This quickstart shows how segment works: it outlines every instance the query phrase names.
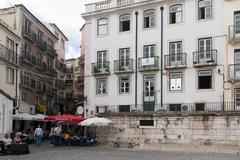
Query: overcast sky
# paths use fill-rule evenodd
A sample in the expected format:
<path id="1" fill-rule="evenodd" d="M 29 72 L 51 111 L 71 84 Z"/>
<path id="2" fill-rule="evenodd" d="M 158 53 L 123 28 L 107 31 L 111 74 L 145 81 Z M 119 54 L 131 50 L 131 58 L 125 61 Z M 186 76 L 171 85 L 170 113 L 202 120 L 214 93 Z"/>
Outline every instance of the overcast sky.
<path id="1" fill-rule="evenodd" d="M 0 0 L 0 8 L 8 7 L 13 6 L 16 4 L 22 4 L 26 7 L 41 21 L 48 23 L 55 23 L 63 32 L 68 38 L 69 40 L 68 45 L 68 49 L 66 54 L 66 58 L 69 58 L 76 57 L 80 56 L 80 29 L 84 23 L 84 21 L 81 17 L 81 12 L 82 14 L 85 10 L 84 4 L 90 3 L 92 2 L 101 1 L 99 0 Z"/>

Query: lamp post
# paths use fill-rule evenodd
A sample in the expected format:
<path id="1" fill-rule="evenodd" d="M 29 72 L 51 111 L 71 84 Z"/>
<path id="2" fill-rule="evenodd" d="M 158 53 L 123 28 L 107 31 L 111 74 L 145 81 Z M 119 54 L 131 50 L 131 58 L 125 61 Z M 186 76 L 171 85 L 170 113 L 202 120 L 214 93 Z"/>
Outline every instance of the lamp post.
<path id="1" fill-rule="evenodd" d="M 2 98 L 1 102 L 2 100 L 2 109 L 3 107 L 2 116 L 2 134 L 6 133 L 5 132 L 5 98 Z"/>

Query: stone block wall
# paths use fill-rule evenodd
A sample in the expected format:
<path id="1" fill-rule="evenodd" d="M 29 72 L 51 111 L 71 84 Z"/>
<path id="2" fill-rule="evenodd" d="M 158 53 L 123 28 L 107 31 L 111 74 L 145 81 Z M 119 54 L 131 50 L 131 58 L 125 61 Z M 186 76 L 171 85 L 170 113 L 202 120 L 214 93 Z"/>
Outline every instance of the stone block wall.
<path id="1" fill-rule="evenodd" d="M 210 116 L 212 115 L 203 115 L 197 116 L 188 115 L 186 116 L 173 116 L 169 117 L 163 116 L 140 116 L 136 117 L 132 116 L 113 116 L 107 117 L 113 121 L 113 124 L 107 127 L 98 128 L 97 134 L 101 139 L 102 142 L 110 144 L 118 143 L 123 144 L 127 144 L 131 143 L 135 146 L 153 145 L 170 144 L 180 144 L 203 145 L 237 145 L 240 141 L 240 116 L 218 115 Z M 140 120 L 154 120 L 154 126 L 140 126 Z"/>

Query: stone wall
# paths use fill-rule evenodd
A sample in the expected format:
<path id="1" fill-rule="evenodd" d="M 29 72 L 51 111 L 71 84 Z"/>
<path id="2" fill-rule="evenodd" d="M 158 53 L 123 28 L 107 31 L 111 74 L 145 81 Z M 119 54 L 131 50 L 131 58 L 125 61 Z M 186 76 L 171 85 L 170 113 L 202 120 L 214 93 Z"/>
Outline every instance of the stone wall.
<path id="1" fill-rule="evenodd" d="M 228 115 L 189 115 L 181 116 L 178 115 L 174 116 L 113 116 L 107 117 L 113 121 L 113 124 L 107 127 L 98 128 L 97 134 L 100 138 L 101 142 L 113 145 L 117 143 L 123 146 L 129 146 L 129 143 L 133 144 L 133 146 L 138 146 L 143 147 L 149 145 L 174 144 L 209 145 L 207 146 L 216 145 L 235 145 L 239 143 L 240 137 L 240 116 L 236 115 L 232 116 Z M 154 120 L 154 126 L 140 126 L 140 120 Z"/>

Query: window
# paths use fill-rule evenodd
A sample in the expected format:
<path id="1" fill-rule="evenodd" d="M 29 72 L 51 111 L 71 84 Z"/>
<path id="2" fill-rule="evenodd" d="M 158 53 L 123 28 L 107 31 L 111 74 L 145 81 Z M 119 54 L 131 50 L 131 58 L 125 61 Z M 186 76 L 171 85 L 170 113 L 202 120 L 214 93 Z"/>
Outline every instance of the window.
<path id="1" fill-rule="evenodd" d="M 169 77 L 170 79 L 169 81 L 170 83 L 169 87 L 170 85 L 170 91 L 181 91 L 182 89 L 182 73 L 170 73 Z"/>
<path id="2" fill-rule="evenodd" d="M 64 49 L 65 48 L 65 44 L 63 39 L 61 39 L 61 48 Z"/>
<path id="3" fill-rule="evenodd" d="M 48 45 L 51 47 L 53 47 L 54 43 L 52 42 L 54 41 L 48 38 Z"/>
<path id="4" fill-rule="evenodd" d="M 140 126 L 154 126 L 154 121 L 152 120 L 140 120 Z"/>
<path id="5" fill-rule="evenodd" d="M 38 32 L 38 37 L 37 35 L 39 43 L 41 40 L 42 42 L 43 34 L 39 29 Z"/>
<path id="6" fill-rule="evenodd" d="M 181 104 L 169 104 L 169 111 L 177 111 L 175 112 L 180 111 L 181 111 Z"/>
<path id="7" fill-rule="evenodd" d="M 154 57 L 155 53 L 155 45 L 146 45 L 145 47 L 144 45 L 144 50 L 143 57 L 146 58 Z"/>
<path id="8" fill-rule="evenodd" d="M 124 14 L 126 15 L 121 15 L 119 18 L 119 24 L 120 24 L 119 28 L 120 32 L 130 31 L 130 15 L 128 14 Z"/>
<path id="9" fill-rule="evenodd" d="M 13 69 L 9 67 L 7 67 L 7 74 L 6 79 L 7 77 L 7 82 L 11 84 L 14 84 L 14 69 Z"/>
<path id="10" fill-rule="evenodd" d="M 31 22 L 27 19 L 25 17 L 24 24 L 25 25 L 24 28 L 25 33 L 30 34 L 31 28 Z"/>
<path id="11" fill-rule="evenodd" d="M 100 69 L 103 68 L 103 69 L 107 67 L 107 51 L 98 51 L 97 54 L 97 65 L 99 66 L 96 66 Z"/>
<path id="12" fill-rule="evenodd" d="M 27 93 L 23 92 L 22 93 L 22 100 L 23 102 L 27 102 Z"/>
<path id="13" fill-rule="evenodd" d="M 66 78 L 67 79 L 72 79 L 72 76 L 71 75 L 67 75 Z"/>
<path id="14" fill-rule="evenodd" d="M 76 72 L 80 71 L 80 66 L 75 66 L 75 72 Z"/>
<path id="15" fill-rule="evenodd" d="M 240 108 L 240 89 L 238 88 L 236 88 L 235 91 L 235 102 L 236 110 L 239 110 Z"/>
<path id="16" fill-rule="evenodd" d="M 198 74 L 198 89 L 211 89 L 212 87 L 212 74 L 211 70 L 201 70 L 203 71 L 199 71 Z"/>
<path id="17" fill-rule="evenodd" d="M 103 19 L 99 19 L 97 23 L 97 35 L 106 35 L 108 32 L 108 19 L 106 18 L 101 18 Z"/>
<path id="18" fill-rule="evenodd" d="M 58 39 L 59 38 L 59 34 L 55 31 L 55 35 Z"/>
<path id="19" fill-rule="evenodd" d="M 120 94 L 124 94 L 129 93 L 130 78 L 127 76 L 125 77 L 120 77 L 119 79 L 119 83 L 120 87 L 119 90 Z"/>
<path id="20" fill-rule="evenodd" d="M 29 61 L 31 61 L 31 46 L 29 44 L 25 43 L 24 48 L 25 53 L 24 51 L 24 57 Z"/>
<path id="21" fill-rule="evenodd" d="M 177 62 L 181 61 L 182 45 L 182 42 L 180 41 L 176 42 L 170 42 L 169 45 L 169 51 L 171 63 L 172 64 L 174 65 L 175 62 Z"/>
<path id="22" fill-rule="evenodd" d="M 14 50 L 14 43 L 11 39 L 7 38 L 7 45 L 6 46 L 7 48 L 6 52 L 7 60 L 11 62 L 15 62 L 16 60 L 14 56 L 16 55 L 13 54 Z"/>
<path id="23" fill-rule="evenodd" d="M 146 10 L 148 11 L 144 11 L 144 28 L 151 28 L 155 26 L 155 10 Z"/>
<path id="24" fill-rule="evenodd" d="M 119 112 L 130 112 L 130 105 L 119 105 Z"/>
<path id="25" fill-rule="evenodd" d="M 97 79 L 96 92 L 97 95 L 102 95 L 107 93 L 107 79 L 103 78 L 99 78 L 101 79 Z"/>
<path id="26" fill-rule="evenodd" d="M 235 60 L 234 65 L 234 72 L 236 73 L 233 73 L 237 76 L 239 74 L 240 68 L 240 49 L 235 49 L 234 52 L 234 62 Z"/>
<path id="27" fill-rule="evenodd" d="M 203 103 L 196 103 L 195 106 L 195 110 L 198 111 L 204 111 L 205 109 L 205 104 Z"/>
<path id="28" fill-rule="evenodd" d="M 170 16 L 169 14 L 170 20 L 170 24 L 174 24 L 181 23 L 182 21 L 182 6 L 181 4 L 177 4 L 177 5 L 170 6 L 170 10 L 169 8 L 170 12 Z"/>
<path id="29" fill-rule="evenodd" d="M 119 67 L 120 69 L 124 69 L 129 66 L 130 60 L 129 61 L 130 57 L 130 49 L 128 48 L 123 48 L 119 50 L 119 59 L 120 63 L 119 61 Z"/>
<path id="30" fill-rule="evenodd" d="M 199 0 L 198 3 L 198 19 L 200 20 L 204 19 L 208 19 L 212 18 L 212 0 Z"/>

